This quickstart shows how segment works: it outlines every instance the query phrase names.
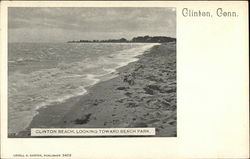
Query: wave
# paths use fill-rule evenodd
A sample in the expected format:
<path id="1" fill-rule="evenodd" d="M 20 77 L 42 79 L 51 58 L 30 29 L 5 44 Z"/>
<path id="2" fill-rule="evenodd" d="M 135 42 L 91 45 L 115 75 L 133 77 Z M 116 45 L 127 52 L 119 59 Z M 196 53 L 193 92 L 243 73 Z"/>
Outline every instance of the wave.
<path id="1" fill-rule="evenodd" d="M 19 58 L 15 60 L 9 60 L 8 63 L 17 64 L 29 62 L 39 62 L 40 60 L 39 59 L 31 58 L 24 58 L 26 59 L 22 58 Z"/>

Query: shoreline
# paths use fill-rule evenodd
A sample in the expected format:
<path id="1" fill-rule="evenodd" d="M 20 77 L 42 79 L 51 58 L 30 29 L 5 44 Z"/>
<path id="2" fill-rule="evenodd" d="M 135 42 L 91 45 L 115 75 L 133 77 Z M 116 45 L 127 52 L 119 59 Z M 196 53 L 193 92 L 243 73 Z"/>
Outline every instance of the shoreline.
<path id="1" fill-rule="evenodd" d="M 176 129 L 176 47 L 174 42 L 153 46 L 150 51 L 146 51 L 144 54 L 137 56 L 138 60 L 127 65 L 119 68 L 116 71 L 118 75 L 114 78 L 99 82 L 94 85 L 87 88 L 87 93 L 83 95 L 71 98 L 62 103 L 52 105 L 38 109 L 38 113 L 32 120 L 29 126 L 26 130 L 19 132 L 17 136 L 13 137 L 30 137 L 30 128 L 107 128 L 138 127 L 156 127 L 156 136 L 172 137 L 177 136 Z"/>

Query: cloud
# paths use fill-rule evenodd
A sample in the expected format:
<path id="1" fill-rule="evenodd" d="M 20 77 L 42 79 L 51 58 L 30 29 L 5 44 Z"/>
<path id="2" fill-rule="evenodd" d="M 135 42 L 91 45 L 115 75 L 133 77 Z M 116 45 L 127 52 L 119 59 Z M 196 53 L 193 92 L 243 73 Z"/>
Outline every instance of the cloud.
<path id="1" fill-rule="evenodd" d="M 113 38 L 121 36 L 121 32 L 125 38 L 130 38 L 139 34 L 171 36 L 175 38 L 176 26 L 176 21 L 175 10 L 172 8 L 85 8 L 81 7 L 71 8 L 21 8 L 9 8 L 9 19 L 8 23 L 10 40 L 15 41 L 20 41 L 19 35 L 26 34 L 25 39 L 21 38 L 25 41 L 37 40 L 41 40 L 40 34 L 47 36 L 42 41 L 54 41 L 56 36 L 61 41 L 73 40 L 77 39 L 75 33 L 82 36 L 82 39 L 86 38 L 95 39 L 103 39 L 109 36 Z M 33 34 L 36 30 L 40 33 Z M 62 34 L 68 35 L 66 37 Z"/>

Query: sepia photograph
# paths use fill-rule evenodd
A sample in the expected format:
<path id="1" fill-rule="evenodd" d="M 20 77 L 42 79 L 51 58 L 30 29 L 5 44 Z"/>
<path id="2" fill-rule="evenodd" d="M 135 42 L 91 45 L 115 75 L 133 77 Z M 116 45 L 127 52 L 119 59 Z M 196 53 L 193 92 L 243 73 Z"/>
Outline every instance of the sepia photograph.
<path id="1" fill-rule="evenodd" d="M 177 43 L 176 36 L 176 9 L 172 7 L 8 7 L 8 138 L 22 138 L 37 137 L 31 135 L 31 129 L 36 128 L 48 129 L 52 128 L 84 128 L 88 129 L 97 128 L 125 128 L 129 130 L 133 128 L 154 128 L 156 134 L 145 137 L 177 137 L 177 104 L 176 47 Z M 89 136 L 76 136 L 80 138 Z"/>

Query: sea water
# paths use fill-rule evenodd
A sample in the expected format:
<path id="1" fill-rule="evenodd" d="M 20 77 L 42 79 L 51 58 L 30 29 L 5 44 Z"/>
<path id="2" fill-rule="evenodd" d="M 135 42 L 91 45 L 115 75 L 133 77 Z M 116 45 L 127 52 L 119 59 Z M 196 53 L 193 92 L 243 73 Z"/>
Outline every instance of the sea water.
<path id="1" fill-rule="evenodd" d="M 110 74 L 110 78 L 115 77 L 114 73 L 116 69 L 129 63 L 137 60 L 136 56 L 141 54 L 156 44 L 148 43 L 63 43 L 59 44 L 53 43 L 9 43 L 8 46 L 8 133 L 18 133 L 27 127 L 36 114 L 36 110 L 42 107 L 62 102 L 72 97 L 78 96 L 87 93 L 86 87 L 93 85 L 100 81 L 107 80 L 107 78 L 102 78 Z"/>

